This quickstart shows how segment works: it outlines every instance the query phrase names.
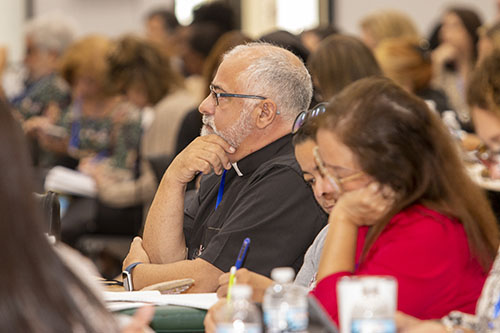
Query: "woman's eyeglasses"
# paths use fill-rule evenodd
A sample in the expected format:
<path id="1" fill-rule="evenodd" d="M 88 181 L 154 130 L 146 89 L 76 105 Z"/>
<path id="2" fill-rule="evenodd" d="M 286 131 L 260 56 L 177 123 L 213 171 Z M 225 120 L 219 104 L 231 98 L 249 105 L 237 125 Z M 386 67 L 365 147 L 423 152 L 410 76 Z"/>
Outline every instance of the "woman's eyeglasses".
<path id="1" fill-rule="evenodd" d="M 300 112 L 296 118 L 293 124 L 292 130 L 292 134 L 298 133 L 297 132 L 309 118 L 313 118 L 319 115 L 324 113 L 326 110 L 327 104 L 325 103 L 321 103 L 312 108 L 312 109 Z"/>
<path id="2" fill-rule="evenodd" d="M 332 186 L 335 192 L 340 196 L 344 191 L 342 184 L 347 182 L 356 180 L 365 175 L 362 171 L 355 172 L 354 174 L 342 178 L 334 176 L 334 173 L 330 172 L 323 161 L 320 155 L 318 145 L 313 150 L 314 159 L 320 173 L 322 177 L 328 180 Z"/>

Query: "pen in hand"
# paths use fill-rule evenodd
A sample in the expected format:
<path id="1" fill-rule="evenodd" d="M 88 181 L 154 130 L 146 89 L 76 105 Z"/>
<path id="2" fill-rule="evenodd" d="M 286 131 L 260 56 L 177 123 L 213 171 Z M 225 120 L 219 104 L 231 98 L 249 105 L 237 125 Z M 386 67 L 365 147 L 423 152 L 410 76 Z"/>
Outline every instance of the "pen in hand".
<path id="1" fill-rule="evenodd" d="M 230 272 L 230 277 L 228 287 L 227 297 L 227 301 L 230 301 L 231 297 L 231 289 L 235 282 L 235 274 L 238 269 L 242 266 L 244 260 L 250 243 L 250 238 L 247 237 L 243 242 L 238 255 L 235 265 L 231 267 Z"/>

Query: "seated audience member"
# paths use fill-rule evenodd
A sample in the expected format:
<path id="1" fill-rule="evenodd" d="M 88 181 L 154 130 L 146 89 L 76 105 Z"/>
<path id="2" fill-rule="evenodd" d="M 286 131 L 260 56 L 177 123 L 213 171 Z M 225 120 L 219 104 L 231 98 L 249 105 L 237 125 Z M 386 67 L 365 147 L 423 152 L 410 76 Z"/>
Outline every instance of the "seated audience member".
<path id="1" fill-rule="evenodd" d="M 465 8 L 451 8 L 445 12 L 441 20 L 442 25 L 439 32 L 439 36 L 440 42 L 437 48 L 432 52 L 433 74 L 433 82 L 437 88 L 442 89 L 446 94 L 452 108 L 458 115 L 459 120 L 466 130 L 471 131 L 469 110 L 465 98 L 467 83 L 468 78 L 476 62 L 477 56 L 477 43 L 479 38 L 477 30 L 481 25 L 481 21 L 477 14 L 473 11 Z"/>
<path id="2" fill-rule="evenodd" d="M 30 160 L 22 131 L 4 103 L 0 103 L 0 158 L 2 165 L 0 176 L 0 213 L 3 220 L 0 224 L 0 230 L 5 237 L 0 246 L 0 255 L 6 274 L 1 275 L 0 292 L 2 296 L 0 302 L 0 327 L 6 332 L 119 332 L 118 324 L 113 317 L 106 309 L 99 295 L 99 287 L 94 285 L 94 270 L 90 271 L 85 268 L 88 263 L 60 243 L 52 247 L 43 232 L 42 215 L 33 199 L 33 171 L 30 167 Z M 130 326 L 123 329 L 122 333 L 143 332 L 153 315 L 153 308 L 144 309 Z"/>
<path id="3" fill-rule="evenodd" d="M 489 55 L 496 49 L 500 49 L 500 21 L 490 26 L 484 26 L 479 29 L 479 41 L 477 45 L 478 53 L 478 64 Z"/>
<path id="4" fill-rule="evenodd" d="M 371 50 L 357 38 L 351 36 L 341 35 L 335 35 L 329 37 L 320 43 L 317 49 L 310 57 L 308 61 L 308 68 L 312 77 L 315 90 L 315 96 L 318 101 L 327 101 L 342 90 L 347 85 L 361 78 L 382 75 L 381 70 Z"/>
<path id="5" fill-rule="evenodd" d="M 418 42 L 405 38 L 390 38 L 379 43 L 374 52 L 375 56 L 385 75 L 400 85 L 408 91 L 415 94 L 428 102 L 432 109 L 441 113 L 451 109 L 449 105 L 445 94 L 440 90 L 435 89 L 431 87 L 432 71 L 432 64 L 429 50 L 421 46 Z"/>
<path id="6" fill-rule="evenodd" d="M 476 132 L 484 141 L 492 151 L 498 151 L 499 143 L 495 138 L 500 137 L 500 51 L 496 51 L 483 60 L 477 69 L 473 71 L 468 89 L 467 99 L 470 106 L 473 122 Z M 489 274 L 476 307 L 475 317 L 454 311 L 440 321 L 430 320 L 424 321 L 399 313 L 396 318 L 398 326 L 404 332 L 425 333 L 430 332 L 443 333 L 455 330 L 465 332 L 498 332 L 498 326 L 492 326 L 495 316 L 495 306 L 498 300 L 498 290 L 500 286 L 500 256 L 497 252 L 497 256 Z"/>
<path id="7" fill-rule="evenodd" d="M 300 35 L 300 38 L 303 45 L 308 49 L 310 53 L 314 52 L 317 48 L 321 41 L 332 35 L 339 33 L 338 29 L 331 25 L 324 26 L 319 26 L 315 28 L 303 31 Z"/>
<path id="8" fill-rule="evenodd" d="M 136 288 L 167 280 L 190 277 L 196 280 L 192 292 L 216 291 L 219 276 L 233 265 L 241 244 L 246 237 L 251 237 L 251 244 L 244 266 L 268 277 L 274 266 L 291 266 L 298 270 L 303 260 L 304 253 L 324 224 L 324 214 L 315 202 L 308 187 L 303 181 L 300 169 L 293 156 L 290 129 L 297 114 L 308 107 L 312 93 L 312 86 L 309 74 L 301 61 L 289 51 L 267 44 L 257 43 L 238 46 L 226 54 L 212 82 L 211 92 L 200 106 L 204 124 L 202 134 L 175 158 L 163 177 L 146 221 L 144 239 L 136 238 L 124 263 L 124 269 L 136 263 L 132 276 Z M 200 188 L 195 198 L 184 206 L 184 188 L 200 171 L 203 175 Z"/>
<path id="9" fill-rule="evenodd" d="M 104 204 L 117 208 L 122 208 L 140 204 L 144 204 L 146 213 L 155 193 L 159 181 L 156 177 L 148 161 L 148 157 L 173 154 L 174 144 L 179 123 L 184 113 L 196 103 L 183 88 L 183 81 L 181 76 L 173 70 L 167 56 L 154 45 L 147 41 L 137 37 L 128 36 L 122 38 L 116 42 L 108 58 L 110 80 L 117 90 L 127 97 L 128 101 L 142 109 L 142 123 L 143 135 L 141 141 L 139 173 L 138 177 L 125 180 L 115 180 L 112 176 L 116 169 L 108 163 L 99 163 L 92 174 L 96 180 L 99 198 Z"/>
<path id="10" fill-rule="evenodd" d="M 61 156 L 42 149 L 37 141 L 37 133 L 41 131 L 50 132 L 50 125 L 56 123 L 63 116 L 59 110 L 66 110 L 71 101 L 70 88 L 57 72 L 61 57 L 68 46 L 72 43 L 75 36 L 76 28 L 70 19 L 57 13 L 51 13 L 32 19 L 26 24 L 25 33 L 25 46 L 26 52 L 24 60 L 24 65 L 27 70 L 27 77 L 23 89 L 17 96 L 13 96 L 9 101 L 23 123 L 23 127 L 26 133 L 32 140 L 32 154 L 34 164 L 42 168 L 50 167 L 61 160 Z M 4 73 L 5 67 L 0 65 L 0 75 Z M 2 86 L 0 83 L 0 95 L 4 95 Z M 0 63 L 6 65 L 5 59 Z"/>
<path id="11" fill-rule="evenodd" d="M 28 74 L 24 89 L 19 95 L 14 97 L 9 101 L 15 109 L 21 116 L 24 121 L 37 116 L 48 116 L 46 113 L 51 103 L 63 109 L 69 105 L 71 99 L 69 85 L 56 73 L 60 59 L 66 48 L 74 41 L 76 30 L 74 24 L 70 19 L 56 13 L 52 13 L 35 18 L 27 22 L 25 29 L 25 44 L 26 52 L 24 61 Z M 0 69 L 0 74 L 4 73 L 5 67 Z M 5 66 L 6 61 L 0 62 Z"/>
<path id="12" fill-rule="evenodd" d="M 172 11 L 165 9 L 157 9 L 148 13 L 145 21 L 146 35 L 147 39 L 156 44 L 171 58 L 177 56 L 177 45 L 176 30 L 180 25 L 175 15 Z"/>
<path id="13" fill-rule="evenodd" d="M 396 278 L 398 285 L 398 310 L 421 319 L 439 318 L 454 309 L 472 313 L 498 247 L 498 230 L 493 213 L 483 191 L 469 178 L 450 136 L 438 117 L 427 106 L 424 101 L 407 92 L 388 79 L 368 78 L 357 81 L 342 91 L 327 107 L 326 112 L 318 117 L 316 163 L 321 173 L 335 192 L 336 201 L 328 222 L 335 227 L 329 228 L 319 265 L 317 286 L 312 292 L 334 320 L 338 320 L 336 285 L 340 278 L 347 276 L 388 275 Z"/>
<path id="14" fill-rule="evenodd" d="M 420 39 L 420 36 L 416 27 L 412 19 L 408 16 L 405 13 L 393 10 L 383 10 L 371 14 L 363 18 L 359 24 L 362 32 L 361 39 L 369 48 L 374 49 L 383 40 L 387 38 L 392 38 L 403 37 L 416 40 Z"/>
<path id="15" fill-rule="evenodd" d="M 109 64 L 107 58 L 112 47 L 111 40 L 96 35 L 86 37 L 69 47 L 62 60 L 61 72 L 72 88 L 73 99 L 70 111 L 66 113 L 60 124 L 67 132 L 61 138 L 40 134 L 40 142 L 48 149 L 68 154 L 78 161 L 78 169 L 86 174 L 93 175 L 102 170 L 104 165 L 114 168 L 109 181 L 117 182 L 135 179 L 137 175 L 136 167 L 141 133 L 141 116 L 138 108 L 123 97 L 116 94 L 115 88 L 109 81 Z M 69 244 L 74 244 L 81 234 L 109 225 L 109 229 L 114 229 L 118 232 L 135 234 L 140 227 L 142 219 L 142 209 L 133 210 L 117 218 L 115 214 L 122 214 L 100 206 L 97 200 L 85 198 L 79 198 L 72 201 L 62 221 L 62 239 Z M 103 214 L 111 214 L 114 218 L 108 217 L 98 218 L 99 208 L 103 208 Z"/>
<path id="16" fill-rule="evenodd" d="M 293 34 L 288 31 L 284 30 L 275 30 L 264 35 L 259 38 L 259 41 L 272 44 L 286 49 L 290 51 L 301 59 L 305 63 L 306 63 L 310 53 L 308 49 L 302 44 L 300 37 Z"/>

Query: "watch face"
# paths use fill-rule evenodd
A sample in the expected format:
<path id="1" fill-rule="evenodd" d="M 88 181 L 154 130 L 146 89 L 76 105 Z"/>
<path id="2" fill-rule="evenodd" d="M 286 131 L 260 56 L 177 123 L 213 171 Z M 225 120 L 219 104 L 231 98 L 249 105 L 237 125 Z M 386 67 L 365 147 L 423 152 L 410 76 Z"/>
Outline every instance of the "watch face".
<path id="1" fill-rule="evenodd" d="M 125 271 L 122 272 L 123 285 L 125 290 L 128 291 L 132 291 L 133 289 L 131 278 L 131 274 L 129 272 Z"/>

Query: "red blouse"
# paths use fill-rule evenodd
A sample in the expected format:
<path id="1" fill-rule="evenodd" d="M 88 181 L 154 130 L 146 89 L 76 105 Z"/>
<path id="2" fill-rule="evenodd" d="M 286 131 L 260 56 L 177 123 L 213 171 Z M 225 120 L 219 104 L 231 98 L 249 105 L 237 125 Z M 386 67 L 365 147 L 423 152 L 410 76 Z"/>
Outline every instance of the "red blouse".
<path id="1" fill-rule="evenodd" d="M 461 224 L 457 221 L 421 205 L 413 205 L 394 216 L 370 249 L 366 257 L 352 273 L 346 271 L 333 274 L 321 280 L 312 292 L 334 320 L 338 323 L 336 284 L 339 279 L 345 276 L 380 275 L 390 275 L 396 277 L 398 284 L 398 310 L 421 319 L 439 319 L 453 310 L 474 314 L 476 303 L 487 275 L 482 269 L 477 259 L 471 256 L 465 232 Z M 369 227 L 360 227 L 358 233 L 356 259 L 358 263 Z"/>

